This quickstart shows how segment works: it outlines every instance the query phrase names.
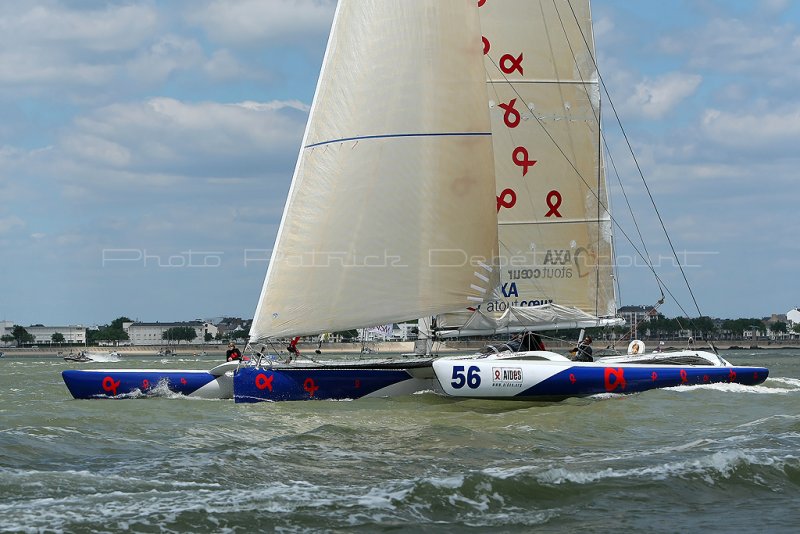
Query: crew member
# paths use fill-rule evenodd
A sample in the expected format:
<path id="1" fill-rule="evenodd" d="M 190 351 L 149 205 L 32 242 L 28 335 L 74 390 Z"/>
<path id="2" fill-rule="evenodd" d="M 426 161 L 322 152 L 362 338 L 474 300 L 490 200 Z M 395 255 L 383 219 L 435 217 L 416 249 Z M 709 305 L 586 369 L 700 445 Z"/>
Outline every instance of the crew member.
<path id="1" fill-rule="evenodd" d="M 592 339 L 590 336 L 586 336 L 578 345 L 575 356 L 575 361 L 586 362 L 593 362 L 592 351 L 592 346 L 591 348 Z"/>
<path id="2" fill-rule="evenodd" d="M 229 342 L 228 349 L 226 352 L 226 361 L 230 362 L 231 361 L 242 360 L 242 355 L 238 348 L 237 349 L 233 342 Z"/>

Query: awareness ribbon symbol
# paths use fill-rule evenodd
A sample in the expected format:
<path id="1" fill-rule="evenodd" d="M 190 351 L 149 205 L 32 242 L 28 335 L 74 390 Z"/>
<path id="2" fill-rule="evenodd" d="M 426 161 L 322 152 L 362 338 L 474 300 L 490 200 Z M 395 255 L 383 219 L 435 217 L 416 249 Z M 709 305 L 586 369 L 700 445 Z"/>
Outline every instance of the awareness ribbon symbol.
<path id="1" fill-rule="evenodd" d="M 614 368 L 605 368 L 604 378 L 605 382 L 605 387 L 608 392 L 613 391 L 619 387 L 619 388 L 624 390 L 627 384 L 624 378 L 624 368 L 612 369 Z M 614 379 L 613 383 L 611 380 L 612 376 Z"/>
<path id="2" fill-rule="evenodd" d="M 102 386 L 103 390 L 107 392 L 112 393 L 113 397 L 117 395 L 117 389 L 120 385 L 120 381 L 114 381 L 111 376 L 106 376 L 102 382 Z"/>
<path id="3" fill-rule="evenodd" d="M 506 74 L 512 74 L 516 69 L 522 76 L 523 72 L 522 62 L 523 60 L 523 55 L 521 52 L 520 55 L 515 58 L 512 54 L 506 54 L 501 57 L 499 64 L 502 71 Z"/>
<path id="4" fill-rule="evenodd" d="M 305 379 L 303 386 L 304 390 L 309 393 L 310 397 L 314 397 L 315 392 L 319 389 L 319 386 L 316 386 L 314 380 L 310 377 Z"/>
<path id="5" fill-rule="evenodd" d="M 524 147 L 517 147 L 514 151 L 512 155 L 512 159 L 515 164 L 523 168 L 523 177 L 527 174 L 529 168 L 535 165 L 538 161 L 528 159 L 529 155 L 527 149 Z"/>
<path id="6" fill-rule="evenodd" d="M 269 389 L 271 393 L 273 390 L 272 382 L 273 382 L 274 375 L 271 375 L 268 377 L 261 372 L 255 379 L 255 384 L 258 389 L 261 390 Z"/>
<path id="7" fill-rule="evenodd" d="M 517 98 L 511 100 L 508 104 L 502 103 L 498 106 L 505 111 L 504 118 L 504 122 L 507 127 L 512 128 L 516 128 L 520 124 L 521 118 L 521 114 L 514 108 Z"/>
<path id="8" fill-rule="evenodd" d="M 558 210 L 562 203 L 562 197 L 559 191 L 553 190 L 548 193 L 546 200 L 549 210 L 544 217 L 549 217 L 554 216 L 559 218 L 563 217 Z"/>

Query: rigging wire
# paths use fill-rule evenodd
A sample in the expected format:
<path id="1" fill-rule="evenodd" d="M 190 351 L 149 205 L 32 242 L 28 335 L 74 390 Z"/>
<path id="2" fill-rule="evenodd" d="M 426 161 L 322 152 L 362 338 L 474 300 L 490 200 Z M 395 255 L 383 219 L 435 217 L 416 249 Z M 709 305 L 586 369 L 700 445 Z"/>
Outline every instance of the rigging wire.
<path id="1" fill-rule="evenodd" d="M 584 184 L 588 190 L 597 200 L 608 215 L 610 220 L 621 233 L 640 258 L 644 260 L 655 278 L 660 282 L 662 286 L 673 299 L 684 314 L 688 316 L 688 314 L 683 308 L 678 300 L 675 296 L 669 289 L 655 270 L 653 266 L 635 244 L 631 238 L 618 221 L 610 212 L 607 206 L 600 197 L 598 193 L 594 191 L 585 178 L 570 159 L 543 123 L 542 119 L 532 112 L 532 115 L 544 132 Z M 505 81 L 516 95 L 523 101 L 525 100 L 512 82 L 503 74 Z M 492 56 L 488 56 L 490 60 L 501 73 L 502 72 Z"/>
<path id="2" fill-rule="evenodd" d="M 597 73 L 599 81 L 602 86 L 632 157 L 633 160 L 658 219 L 691 297 L 699 316 L 703 316 L 695 296 L 668 232 L 665 224 L 648 185 L 627 134 L 623 126 L 620 118 L 607 87 L 600 73 L 600 70 L 595 57 L 581 26 L 571 2 L 571 0 L 568 0 L 568 4 L 572 13 L 577 26 L 580 32 L 587 50 Z"/>

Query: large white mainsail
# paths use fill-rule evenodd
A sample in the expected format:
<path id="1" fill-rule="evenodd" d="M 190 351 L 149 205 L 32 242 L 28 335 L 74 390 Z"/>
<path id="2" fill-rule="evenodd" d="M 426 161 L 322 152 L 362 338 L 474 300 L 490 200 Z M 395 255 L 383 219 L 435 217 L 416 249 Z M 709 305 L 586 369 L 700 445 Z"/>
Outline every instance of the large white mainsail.
<path id="1" fill-rule="evenodd" d="M 497 254 L 497 221 L 493 159 L 484 70 L 479 46 L 480 22 L 475 0 L 340 0 L 338 6 L 300 154 L 251 331 L 251 340 L 335 331 L 408 319 L 480 304 L 498 284 L 497 270 L 490 265 Z"/>
<path id="2" fill-rule="evenodd" d="M 616 315 L 616 303 L 612 272 L 611 224 L 600 140 L 600 105 L 598 75 L 593 62 L 594 49 L 589 0 L 479 0 L 489 90 L 497 186 L 496 199 L 499 226 L 501 285 L 493 298 L 473 313 L 439 316 L 439 328 L 460 327 L 461 334 L 490 333 L 494 331 L 599 325 L 621 321 L 601 319 Z M 524 309 L 540 306 L 541 314 Z"/>

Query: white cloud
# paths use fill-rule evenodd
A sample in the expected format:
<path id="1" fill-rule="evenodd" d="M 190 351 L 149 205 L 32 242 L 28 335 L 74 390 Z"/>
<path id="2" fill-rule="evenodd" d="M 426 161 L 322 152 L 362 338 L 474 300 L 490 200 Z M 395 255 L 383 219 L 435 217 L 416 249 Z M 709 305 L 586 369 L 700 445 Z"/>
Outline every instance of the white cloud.
<path id="1" fill-rule="evenodd" d="M 154 34 L 157 27 L 158 17 L 154 8 L 144 5 L 109 6 L 103 9 L 78 11 L 67 9 L 55 3 L 40 3 L 32 7 L 27 2 L 13 3 L 8 2 L 0 8 L 0 81 L 7 86 L 54 83 L 61 87 L 68 85 L 98 85 L 110 81 L 116 69 L 117 53 L 133 51 Z"/>
<path id="2" fill-rule="evenodd" d="M 647 118 L 658 119 L 663 117 L 682 101 L 693 94 L 702 83 L 702 76 L 695 74 L 688 74 L 680 72 L 671 72 L 654 79 L 645 79 L 637 84 L 634 93 L 627 102 L 626 109 Z"/>
<path id="3" fill-rule="evenodd" d="M 25 221 L 19 217 L 15 215 L 9 215 L 5 216 L 0 216 L 0 234 L 10 233 L 11 231 L 25 226 Z"/>
<path id="4" fill-rule="evenodd" d="M 800 64 L 800 47 L 796 44 L 798 40 L 796 27 L 789 24 L 777 24 L 755 20 L 743 20 L 732 18 L 711 20 L 703 28 L 695 29 L 692 33 L 674 34 L 660 40 L 660 49 L 667 54 L 685 56 L 688 65 L 695 69 L 739 75 L 748 75 L 754 82 L 775 84 L 788 83 L 792 84 L 798 81 Z"/>
<path id="5" fill-rule="evenodd" d="M 790 0 L 760 0 L 760 9 L 772 13 L 779 13 L 785 11 L 790 5 Z"/>
<path id="6" fill-rule="evenodd" d="M 220 42 L 237 46 L 260 42 L 300 42 L 307 38 L 309 34 L 326 34 L 331 24 L 336 4 L 335 0 L 240 0 L 234 3 L 227 0 L 213 0 L 204 6 L 193 4 L 186 18 L 201 26 L 214 39 Z"/>
<path id="7" fill-rule="evenodd" d="M 185 180 L 211 179 L 222 180 L 266 175 L 279 170 L 290 175 L 306 119 L 307 106 L 296 101 L 282 102 L 223 104 L 210 102 L 188 103 L 169 98 L 154 98 L 144 102 L 115 104 L 104 107 L 75 120 L 72 126 L 63 130 L 50 163 L 72 188 L 70 194 L 81 196 L 83 186 L 92 183 L 136 188 L 142 183 L 168 185 Z"/>
<path id="8" fill-rule="evenodd" d="M 173 72 L 181 70 L 188 70 L 206 62 L 202 48 L 195 40 L 180 37 L 173 35 L 166 35 L 161 37 L 143 51 L 139 53 L 124 66 L 124 71 L 129 79 L 133 80 L 137 83 L 155 84 L 166 80 Z"/>
<path id="9" fill-rule="evenodd" d="M 702 129 L 710 140 L 719 145 L 749 152 L 767 153 L 777 151 L 794 157 L 798 156 L 794 151 L 800 144 L 800 103 L 758 113 L 729 111 L 714 109 L 707 110 L 702 119 Z"/>

